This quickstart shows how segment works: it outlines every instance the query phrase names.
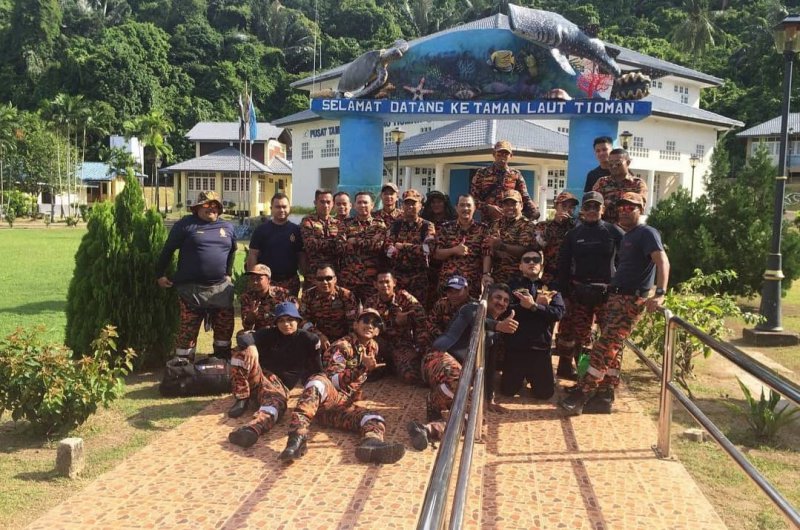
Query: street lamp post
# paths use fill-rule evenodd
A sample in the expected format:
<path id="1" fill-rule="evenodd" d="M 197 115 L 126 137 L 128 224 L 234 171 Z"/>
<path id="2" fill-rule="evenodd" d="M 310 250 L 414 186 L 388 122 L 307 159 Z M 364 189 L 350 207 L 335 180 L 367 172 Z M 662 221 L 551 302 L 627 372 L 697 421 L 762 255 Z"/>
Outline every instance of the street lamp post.
<path id="1" fill-rule="evenodd" d="M 400 155 L 399 151 L 400 149 L 400 145 L 404 139 L 406 133 L 398 126 L 390 132 L 391 139 L 396 145 L 395 184 L 399 186 L 399 171 Z"/>
<path id="2" fill-rule="evenodd" d="M 773 28 L 775 42 L 778 52 L 782 54 L 784 59 L 784 75 L 780 143 L 772 228 L 771 250 L 767 258 L 767 265 L 764 275 L 760 313 L 766 319 L 756 326 L 756 331 L 773 333 L 782 332 L 781 311 L 781 281 L 784 277 L 782 270 L 781 241 L 787 165 L 787 139 L 791 94 L 793 61 L 796 54 L 800 49 L 800 15 L 789 15 Z M 759 340 L 756 333 L 751 337 L 746 333 L 746 338 L 755 338 L 755 343 L 770 344 L 787 343 L 777 337 L 788 337 L 787 335 L 778 333 L 773 340 L 763 337 Z"/>
<path id="3" fill-rule="evenodd" d="M 160 213 L 160 181 L 159 170 L 162 163 L 161 158 L 157 153 L 154 163 L 155 169 L 154 173 L 156 198 L 155 201 L 156 208 Z"/>
<path id="4" fill-rule="evenodd" d="M 701 159 L 695 154 L 692 154 L 689 160 L 691 168 L 691 197 L 692 201 L 694 198 L 694 193 L 695 173 L 695 169 Z"/>
<path id="5" fill-rule="evenodd" d="M 631 138 L 634 137 L 632 133 L 626 130 L 620 134 L 620 139 L 622 148 L 628 150 Z"/>

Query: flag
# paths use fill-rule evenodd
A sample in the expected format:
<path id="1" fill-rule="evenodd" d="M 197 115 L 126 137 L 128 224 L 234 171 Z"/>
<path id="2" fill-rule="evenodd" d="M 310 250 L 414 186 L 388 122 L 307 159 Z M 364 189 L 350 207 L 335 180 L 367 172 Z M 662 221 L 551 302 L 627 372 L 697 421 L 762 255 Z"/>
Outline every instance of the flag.
<path id="1" fill-rule="evenodd" d="M 239 129 L 239 142 L 243 141 L 245 137 L 245 127 L 246 117 L 245 108 L 243 102 L 242 95 L 240 94 L 238 99 L 239 113 L 240 120 Z"/>
<path id="2" fill-rule="evenodd" d="M 253 144 L 257 137 L 258 132 L 257 129 L 257 120 L 255 106 L 252 101 L 252 96 L 249 102 L 249 123 L 250 143 Z"/>

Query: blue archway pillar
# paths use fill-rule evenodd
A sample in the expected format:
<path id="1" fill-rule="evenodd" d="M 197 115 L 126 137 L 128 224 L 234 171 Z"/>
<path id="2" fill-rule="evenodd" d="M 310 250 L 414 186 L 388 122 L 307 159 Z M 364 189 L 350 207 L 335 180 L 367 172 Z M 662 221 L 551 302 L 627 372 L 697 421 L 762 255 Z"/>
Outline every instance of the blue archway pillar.
<path id="1" fill-rule="evenodd" d="M 587 173 L 598 165 L 594 156 L 592 142 L 597 136 L 608 136 L 617 142 L 619 118 L 595 117 L 585 115 L 571 118 L 569 124 L 569 150 L 567 170 L 567 190 L 580 199 L 583 193 Z"/>
<path id="2" fill-rule="evenodd" d="M 384 148 L 383 141 L 383 119 L 375 116 L 353 114 L 340 116 L 340 170 L 338 190 L 347 192 L 354 198 L 355 192 L 366 191 L 372 192 L 375 198 L 379 198 L 383 177 Z"/>

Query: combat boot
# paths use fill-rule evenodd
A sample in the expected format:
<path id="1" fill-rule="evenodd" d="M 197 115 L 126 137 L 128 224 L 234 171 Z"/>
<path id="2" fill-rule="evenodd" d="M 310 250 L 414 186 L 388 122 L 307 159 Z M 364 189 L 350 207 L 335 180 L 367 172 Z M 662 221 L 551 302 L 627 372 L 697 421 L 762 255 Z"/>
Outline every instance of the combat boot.
<path id="1" fill-rule="evenodd" d="M 387 442 L 371 437 L 365 439 L 360 445 L 356 447 L 355 453 L 358 460 L 367 463 L 375 463 L 388 464 L 397 462 L 405 455 L 405 447 L 400 443 Z"/>
<path id="2" fill-rule="evenodd" d="M 573 365 L 573 361 L 571 357 L 560 357 L 558 365 L 556 372 L 556 376 L 561 379 L 569 380 L 573 381 L 577 381 L 577 373 Z"/>
<path id="3" fill-rule="evenodd" d="M 416 421 L 412 421 L 407 424 L 407 429 L 411 439 L 414 449 L 421 451 L 427 448 L 429 444 L 428 432 L 424 425 Z"/>
<path id="4" fill-rule="evenodd" d="M 594 398 L 587 402 L 584 408 L 584 413 L 591 414 L 611 414 L 614 400 L 615 399 L 613 387 L 599 387 Z"/>
<path id="5" fill-rule="evenodd" d="M 255 444 L 258 439 L 259 435 L 257 431 L 251 427 L 247 426 L 243 426 L 231 432 L 228 437 L 229 441 L 234 444 L 244 448 L 248 448 Z"/>
<path id="6" fill-rule="evenodd" d="M 307 436 L 296 433 L 290 433 L 289 436 L 286 447 L 279 456 L 279 459 L 285 462 L 291 462 L 303 456 L 307 451 Z"/>
<path id="7" fill-rule="evenodd" d="M 582 414 L 585 404 L 595 395 L 595 391 L 585 392 L 580 388 L 576 391 L 571 393 L 557 404 L 570 415 L 578 415 Z"/>
<path id="8" fill-rule="evenodd" d="M 229 409 L 228 413 L 228 417 L 232 418 L 236 418 L 240 417 L 244 414 L 247 409 L 249 399 L 245 398 L 246 399 L 236 399 L 234 405 Z"/>

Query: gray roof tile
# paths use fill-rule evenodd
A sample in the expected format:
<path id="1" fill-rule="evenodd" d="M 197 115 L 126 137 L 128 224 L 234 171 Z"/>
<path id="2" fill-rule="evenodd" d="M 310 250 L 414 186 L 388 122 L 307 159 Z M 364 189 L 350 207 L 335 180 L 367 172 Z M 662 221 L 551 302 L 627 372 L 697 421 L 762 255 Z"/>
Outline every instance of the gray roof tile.
<path id="1" fill-rule="evenodd" d="M 239 141 L 239 122 L 199 122 L 186 134 L 186 138 L 191 141 Z M 277 139 L 284 130 L 267 122 L 258 122 L 257 141 L 267 141 L 271 139 Z"/>
<path id="2" fill-rule="evenodd" d="M 284 159 L 276 155 L 268 165 L 269 172 L 275 174 L 292 174 L 292 162 Z"/>
<path id="3" fill-rule="evenodd" d="M 774 136 L 780 135 L 780 130 L 782 122 L 781 116 L 779 116 L 751 127 L 737 134 L 737 137 L 751 137 Z M 795 133 L 800 132 L 800 113 L 790 113 L 788 121 L 788 128 L 793 129 Z"/>
<path id="4" fill-rule="evenodd" d="M 208 171 L 237 172 L 243 168 L 250 169 L 257 172 L 267 173 L 271 172 L 269 168 L 257 161 L 249 159 L 248 157 L 241 155 L 241 163 L 239 150 L 230 146 L 226 148 L 203 156 L 181 162 L 160 170 L 160 172 L 189 171 Z"/>
<path id="5" fill-rule="evenodd" d="M 728 127 L 740 127 L 744 125 L 743 122 L 720 115 L 707 110 L 701 109 L 662 97 L 651 94 L 642 100 L 652 102 L 652 114 L 687 119 L 687 120 L 716 125 L 720 125 Z"/>

